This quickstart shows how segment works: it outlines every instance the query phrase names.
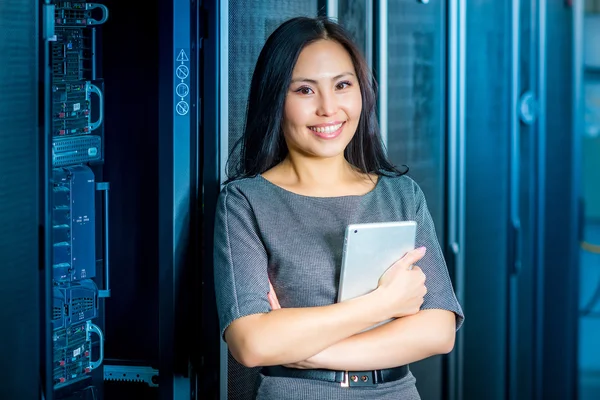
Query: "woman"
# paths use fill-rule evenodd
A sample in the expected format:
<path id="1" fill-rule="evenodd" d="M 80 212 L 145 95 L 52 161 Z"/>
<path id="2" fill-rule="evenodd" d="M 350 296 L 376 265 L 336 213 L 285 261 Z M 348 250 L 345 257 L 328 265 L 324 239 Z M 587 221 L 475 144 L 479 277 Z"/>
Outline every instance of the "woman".
<path id="1" fill-rule="evenodd" d="M 448 353 L 453 348 L 456 331 L 462 322 L 462 312 L 454 294 L 422 191 L 404 172 L 396 169 L 386 158 L 376 123 L 374 84 L 362 56 L 342 28 L 330 20 L 299 17 L 285 22 L 269 37 L 259 57 L 252 80 L 240 158 L 234 176 L 226 184 L 219 197 L 215 234 L 215 282 L 221 331 L 233 357 L 247 367 L 262 367 L 256 387 L 256 399 L 418 399 L 415 380 L 406 365 L 436 354 Z M 364 296 L 336 304 L 344 230 L 349 223 L 417 220 L 417 249 L 407 254 L 382 276 L 378 289 Z M 393 321 L 370 330 L 363 330 L 391 317 Z"/>

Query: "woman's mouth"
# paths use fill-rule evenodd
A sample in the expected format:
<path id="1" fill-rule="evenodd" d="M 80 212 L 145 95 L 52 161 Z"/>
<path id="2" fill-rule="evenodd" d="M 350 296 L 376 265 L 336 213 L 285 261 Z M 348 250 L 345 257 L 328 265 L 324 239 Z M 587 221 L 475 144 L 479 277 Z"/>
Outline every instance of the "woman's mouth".
<path id="1" fill-rule="evenodd" d="M 343 129 L 344 121 L 339 123 L 327 125 L 311 126 L 307 127 L 317 136 L 324 139 L 333 139 L 340 135 Z"/>

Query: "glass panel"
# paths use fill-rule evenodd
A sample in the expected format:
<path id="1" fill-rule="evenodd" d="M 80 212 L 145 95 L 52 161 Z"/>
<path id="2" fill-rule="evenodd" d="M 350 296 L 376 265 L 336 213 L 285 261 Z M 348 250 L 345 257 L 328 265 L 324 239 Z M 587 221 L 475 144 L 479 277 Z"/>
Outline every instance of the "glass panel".
<path id="1" fill-rule="evenodd" d="M 410 169 L 409 174 L 422 188 L 426 196 L 429 208 L 438 231 L 438 237 L 442 239 L 444 218 L 445 146 L 445 122 L 444 118 L 445 92 L 445 13 L 443 1 L 425 5 L 415 2 L 388 1 L 388 10 L 388 152 L 393 162 L 398 165 L 407 164 Z"/>
<path id="2" fill-rule="evenodd" d="M 338 20 L 341 25 L 352 34 L 354 40 L 369 64 L 371 63 L 370 56 L 367 45 L 372 37 L 372 22 L 371 17 L 372 4 L 371 0 L 339 0 L 338 9 Z"/>
<path id="3" fill-rule="evenodd" d="M 388 1 L 388 141 L 387 146 L 391 160 L 397 165 L 407 164 L 410 168 L 409 175 L 420 185 L 426 196 L 429 209 L 433 218 L 441 245 L 444 246 L 445 182 L 446 169 L 445 164 L 445 76 L 446 72 L 445 53 L 446 30 L 445 25 L 445 2 L 434 2 L 430 4 L 402 1 Z M 442 356 L 436 356 L 411 365 L 411 370 L 417 379 L 417 387 L 423 399 L 442 399 Z"/>

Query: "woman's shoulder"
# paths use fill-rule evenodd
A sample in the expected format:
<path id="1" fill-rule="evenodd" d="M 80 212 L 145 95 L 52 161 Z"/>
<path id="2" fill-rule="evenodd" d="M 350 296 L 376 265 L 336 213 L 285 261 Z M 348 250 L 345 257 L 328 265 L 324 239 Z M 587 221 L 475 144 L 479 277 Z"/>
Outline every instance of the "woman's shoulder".
<path id="1" fill-rule="evenodd" d="M 427 208 L 427 202 L 424 193 L 415 179 L 405 174 L 393 176 L 386 175 L 381 178 L 381 186 L 377 198 L 383 204 L 392 204 L 401 209 L 409 219 L 414 217 L 419 211 Z"/>
<path id="2" fill-rule="evenodd" d="M 225 183 L 222 187 L 220 193 L 221 196 L 233 196 L 240 197 L 238 196 L 246 197 L 251 196 L 262 191 L 263 187 L 263 183 L 261 177 L 259 175 L 251 177 L 244 177 L 233 179 Z"/>
<path id="3" fill-rule="evenodd" d="M 385 188 L 393 190 L 398 193 L 407 194 L 417 194 L 421 192 L 420 188 L 416 181 L 407 174 L 395 175 L 389 174 L 385 173 L 387 174 L 383 174 L 379 177 L 381 185 Z"/>
<path id="4" fill-rule="evenodd" d="M 272 205 L 274 200 L 280 197 L 278 188 L 273 184 L 260 175 L 237 178 L 227 182 L 222 186 L 219 197 L 221 202 L 228 204 L 237 204 L 252 208 L 259 207 L 266 204 Z"/>

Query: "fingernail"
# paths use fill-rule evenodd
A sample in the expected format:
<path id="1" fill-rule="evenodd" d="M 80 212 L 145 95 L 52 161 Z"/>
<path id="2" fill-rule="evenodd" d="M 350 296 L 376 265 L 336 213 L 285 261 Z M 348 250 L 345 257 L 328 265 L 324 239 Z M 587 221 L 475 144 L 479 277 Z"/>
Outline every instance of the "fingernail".
<path id="1" fill-rule="evenodd" d="M 426 249 L 426 247 L 424 246 L 422 246 L 417 249 L 417 250 L 422 253 L 425 253 Z"/>

